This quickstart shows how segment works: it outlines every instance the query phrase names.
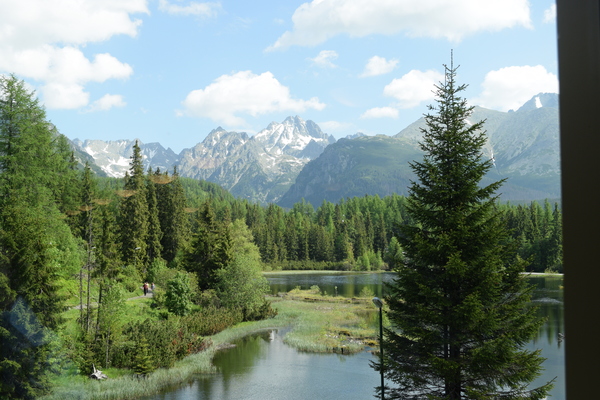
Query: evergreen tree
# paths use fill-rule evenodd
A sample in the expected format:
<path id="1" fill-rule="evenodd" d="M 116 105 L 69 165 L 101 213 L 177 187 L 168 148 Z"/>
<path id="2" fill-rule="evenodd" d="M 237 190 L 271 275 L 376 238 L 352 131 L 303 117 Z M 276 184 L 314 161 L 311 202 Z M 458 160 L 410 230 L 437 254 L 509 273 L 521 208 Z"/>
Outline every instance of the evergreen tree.
<path id="1" fill-rule="evenodd" d="M 0 76 L 0 399 L 31 399 L 46 393 L 49 388 L 45 375 L 49 353 L 49 330 L 59 327 L 65 299 L 60 293 L 60 282 L 77 273 L 82 262 L 77 244 L 64 220 L 56 202 L 61 196 L 57 195 L 56 185 L 61 166 L 65 166 L 53 140 L 56 132 L 45 117 L 45 113 L 33 94 L 26 89 L 24 83 L 13 76 Z"/>
<path id="2" fill-rule="evenodd" d="M 217 278 L 216 274 L 218 270 L 226 267 L 232 259 L 231 246 L 231 241 L 228 227 L 218 222 L 210 201 L 206 201 L 198 214 L 196 231 L 193 236 L 191 248 L 185 257 L 184 264 L 187 271 L 196 273 L 198 278 L 198 286 L 200 290 L 214 289 L 217 282 Z"/>
<path id="3" fill-rule="evenodd" d="M 165 303 L 169 312 L 179 316 L 188 315 L 192 308 L 192 292 L 190 279 L 187 273 L 183 272 L 178 272 L 175 276 L 166 283 L 166 288 Z"/>
<path id="4" fill-rule="evenodd" d="M 133 265 L 143 277 L 148 264 L 148 245 L 147 245 L 149 226 L 149 216 L 141 151 L 136 140 L 131 158 L 129 174 L 126 174 L 124 189 L 121 193 L 123 199 L 121 204 L 120 221 L 121 233 L 120 231 L 121 247 L 121 253 L 126 264 Z"/>
<path id="5" fill-rule="evenodd" d="M 169 263 L 173 263 L 176 258 L 183 250 L 188 242 L 189 232 L 189 221 L 185 212 L 186 202 L 185 194 L 176 168 L 173 174 L 170 178 L 167 183 L 158 186 L 157 196 L 160 225 L 163 233 L 161 240 L 163 258 Z"/>
<path id="6" fill-rule="evenodd" d="M 144 335 L 137 344 L 134 360 L 133 371 L 140 376 L 146 377 L 152 372 L 156 369 L 155 363 L 151 356 L 150 347 L 147 339 Z"/>
<path id="7" fill-rule="evenodd" d="M 385 397 L 391 399 L 543 399 L 551 386 L 551 382 L 531 390 L 528 385 L 539 373 L 543 359 L 538 351 L 530 351 L 522 348 L 537 332 L 541 322 L 534 307 L 528 307 L 531 290 L 522 274 L 524 267 L 506 240 L 508 236 L 494 205 L 496 192 L 501 185 L 502 180 L 483 187 L 479 184 L 491 165 L 491 161 L 482 159 L 482 147 L 487 140 L 481 122 L 470 125 L 467 120 L 473 110 L 459 94 L 466 87 L 455 83 L 456 69 L 452 66 L 445 68 L 445 81 L 436 87 L 437 105 L 429 108 L 437 114 L 427 114 L 421 149 L 425 152 L 424 161 L 410 164 L 420 181 L 411 184 L 408 211 L 417 224 L 401 227 L 400 242 L 406 254 L 405 262 L 396 269 L 397 277 L 387 290 L 388 316 L 393 326 L 385 331 L 384 373 L 393 388 L 386 388 Z"/>
<path id="8" fill-rule="evenodd" d="M 160 171 L 157 169 L 157 173 L 153 175 L 150 170 L 148 173 L 148 179 L 146 183 L 146 190 L 148 213 L 148 228 L 147 251 L 148 262 L 151 263 L 156 259 L 161 259 L 161 254 L 162 248 L 161 241 L 163 234 L 159 218 L 159 213 L 157 201 L 157 185 L 155 181 L 161 182 L 156 179 L 151 179 L 151 177 L 161 177 Z"/>

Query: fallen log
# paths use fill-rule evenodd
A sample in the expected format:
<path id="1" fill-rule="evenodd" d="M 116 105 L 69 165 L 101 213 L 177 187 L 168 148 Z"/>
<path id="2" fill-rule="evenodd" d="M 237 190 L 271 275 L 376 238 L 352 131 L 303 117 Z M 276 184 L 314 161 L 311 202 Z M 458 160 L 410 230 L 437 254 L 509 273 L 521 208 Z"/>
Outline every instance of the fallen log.
<path id="1" fill-rule="evenodd" d="M 96 369 L 95 365 L 93 363 L 93 371 L 89 376 L 89 378 L 99 380 L 103 380 L 108 378 L 106 374 L 105 374 L 100 370 Z"/>

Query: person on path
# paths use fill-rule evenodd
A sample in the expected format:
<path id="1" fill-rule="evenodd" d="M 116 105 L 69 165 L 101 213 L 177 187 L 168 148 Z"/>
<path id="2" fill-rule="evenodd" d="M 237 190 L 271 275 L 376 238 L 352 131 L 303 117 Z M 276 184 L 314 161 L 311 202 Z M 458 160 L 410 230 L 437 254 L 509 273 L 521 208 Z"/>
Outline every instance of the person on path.
<path id="1" fill-rule="evenodd" d="M 153 283 L 151 283 L 151 291 L 153 292 L 155 288 L 155 284 Z"/>
<path id="2" fill-rule="evenodd" d="M 144 296 L 146 296 L 148 292 L 148 289 L 149 287 L 147 282 L 146 281 L 143 285 Z"/>

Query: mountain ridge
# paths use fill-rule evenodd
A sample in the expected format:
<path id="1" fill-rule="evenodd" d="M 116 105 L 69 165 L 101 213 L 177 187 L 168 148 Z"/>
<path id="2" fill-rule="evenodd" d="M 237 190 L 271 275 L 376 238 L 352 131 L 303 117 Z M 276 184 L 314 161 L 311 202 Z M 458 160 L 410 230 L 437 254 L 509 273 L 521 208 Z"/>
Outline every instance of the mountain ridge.
<path id="1" fill-rule="evenodd" d="M 407 162 L 419 159 L 423 156 L 418 144 L 422 136 L 421 130 L 425 125 L 423 117 L 392 136 L 383 135 L 369 136 L 359 133 L 338 140 L 323 132 L 315 122 L 296 116 L 288 116 L 283 122 L 273 122 L 251 137 L 245 132 L 227 131 L 221 127 L 214 128 L 200 143 L 177 154 L 156 142 L 145 144 L 139 141 L 145 168 L 172 171 L 175 166 L 181 176 L 217 183 L 237 197 L 264 203 L 274 202 L 288 207 L 303 198 L 314 204 L 320 204 L 324 199 L 334 202 L 347 197 L 377 194 L 382 196 L 393 193 L 404 194 L 412 175 Z M 484 120 L 489 142 L 484 146 L 484 155 L 494 159 L 495 167 L 488 175 L 489 179 L 510 178 L 503 188 L 502 199 L 513 200 L 541 199 L 545 197 L 560 198 L 560 160 L 558 138 L 558 94 L 539 93 L 515 111 L 504 112 L 475 107 L 467 123 Z M 90 157 L 109 176 L 121 177 L 129 168 L 129 162 L 135 140 L 103 141 L 74 139 L 71 144 L 83 157 Z"/>

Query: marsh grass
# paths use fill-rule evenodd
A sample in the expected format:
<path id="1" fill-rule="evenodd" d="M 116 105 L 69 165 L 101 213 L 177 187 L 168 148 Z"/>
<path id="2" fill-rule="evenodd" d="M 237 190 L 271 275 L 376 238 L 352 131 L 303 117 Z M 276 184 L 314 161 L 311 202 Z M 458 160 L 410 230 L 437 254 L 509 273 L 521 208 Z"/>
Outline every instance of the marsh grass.
<path id="1" fill-rule="evenodd" d="M 130 370 L 114 369 L 103 370 L 110 378 L 104 381 L 94 381 L 73 372 L 54 378 L 55 389 L 52 394 L 41 398 L 41 400 L 122 400 L 154 395 L 169 388 L 192 380 L 199 374 L 208 374 L 217 373 L 212 361 L 216 352 L 242 337 L 265 330 L 292 327 L 284 339 L 285 343 L 301 351 L 325 353 L 334 352 L 348 354 L 363 351 L 376 337 L 375 325 L 369 323 L 367 316 L 376 313 L 375 307 L 370 304 L 370 299 L 356 299 L 352 302 L 340 297 L 335 298 L 297 290 L 294 296 L 268 298 L 279 314 L 271 319 L 253 322 L 240 323 L 206 339 L 212 342 L 206 350 L 189 356 L 175 363 L 174 367 L 167 369 L 158 369 L 144 378 L 137 378 Z M 146 299 L 137 299 L 129 303 L 133 310 L 143 307 Z M 142 314 L 147 311 L 139 309 Z"/>

